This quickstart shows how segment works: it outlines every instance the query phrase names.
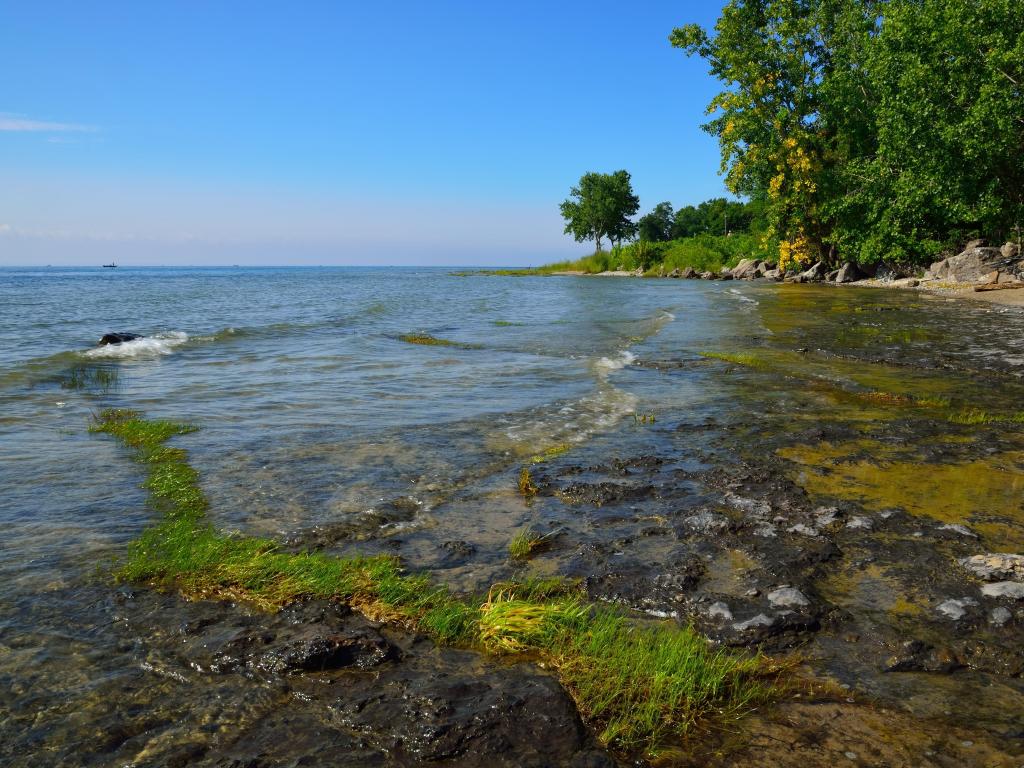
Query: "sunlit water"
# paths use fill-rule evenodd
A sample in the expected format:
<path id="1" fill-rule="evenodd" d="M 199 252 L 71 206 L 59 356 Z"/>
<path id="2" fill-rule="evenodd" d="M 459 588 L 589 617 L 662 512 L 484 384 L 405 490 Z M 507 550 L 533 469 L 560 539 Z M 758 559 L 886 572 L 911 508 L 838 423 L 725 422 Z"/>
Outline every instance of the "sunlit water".
<path id="1" fill-rule="evenodd" d="M 113 441 L 87 433 L 90 415 L 103 407 L 132 407 L 152 416 L 195 422 L 203 429 L 183 442 L 202 475 L 218 527 L 319 546 L 342 553 L 398 551 L 410 567 L 430 569 L 458 587 L 479 588 L 508 571 L 504 550 L 515 529 L 540 520 L 624 547 L 627 561 L 662 558 L 661 538 L 621 544 L 635 520 L 583 521 L 572 508 L 526 506 L 515 492 L 515 473 L 532 456 L 554 449 L 585 464 L 654 451 L 693 471 L 758 448 L 742 442 L 745 425 L 800 408 L 799 419 L 822 418 L 843 404 L 807 389 L 807 379 L 764 378 L 764 371 L 738 371 L 700 357 L 700 352 L 755 349 L 811 357 L 812 374 L 848 390 L 883 389 L 863 361 L 934 381 L 991 409 L 1023 410 L 1019 380 L 1024 371 L 1024 316 L 1014 310 L 957 304 L 915 295 L 692 281 L 456 276 L 440 269 L 129 269 L 111 270 L 0 270 L 0 737 L 19 758 L 48 753 L 57 765 L 82 744 L 95 764 L 106 764 L 95 733 L 118 716 L 96 702 L 109 701 L 118 680 L 158 676 L 116 626 L 108 567 L 151 519 L 136 468 Z M 194 682 L 164 691 L 163 709 L 152 703 L 155 730 L 167 727 L 204 696 Z M 468 562 L 446 568 L 442 541 L 467 540 L 477 552 Z M 139 341 L 97 348 L 98 337 L 113 330 L 145 334 Z M 398 338 L 414 331 L 457 342 L 459 346 L 416 346 Z M 555 556 L 534 566 L 549 573 L 579 569 L 570 556 Z M 1019 524 L 1021 507 L 1012 495 L 1005 513 Z M 634 414 L 656 414 L 657 426 L 638 425 Z"/>

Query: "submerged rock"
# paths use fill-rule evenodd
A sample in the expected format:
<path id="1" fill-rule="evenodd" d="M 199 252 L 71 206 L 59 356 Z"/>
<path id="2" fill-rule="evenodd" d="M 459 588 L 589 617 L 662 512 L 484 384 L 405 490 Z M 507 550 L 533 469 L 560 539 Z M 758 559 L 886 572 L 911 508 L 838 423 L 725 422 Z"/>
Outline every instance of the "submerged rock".
<path id="1" fill-rule="evenodd" d="M 936 609 L 940 613 L 946 617 L 955 621 L 962 619 L 967 614 L 967 608 L 977 605 L 977 601 L 969 597 L 955 599 L 948 599 L 939 604 Z"/>
<path id="2" fill-rule="evenodd" d="M 118 344 L 138 339 L 144 337 L 139 334 L 121 332 L 108 333 L 103 335 L 98 342 L 99 346 L 104 346 L 114 344 Z"/>
<path id="3" fill-rule="evenodd" d="M 1024 599 L 1024 582 L 1002 581 L 984 585 L 981 588 L 981 593 L 987 597 L 1005 597 L 1016 600 L 1020 600 Z"/>
<path id="4" fill-rule="evenodd" d="M 1024 578 L 1024 555 L 1001 553 L 988 553 L 965 558 L 958 561 L 962 566 L 976 576 L 986 581 L 1005 580 L 1015 578 Z"/>
<path id="5" fill-rule="evenodd" d="M 810 602 L 801 591 L 793 587 L 781 587 L 768 593 L 767 597 L 770 603 L 774 607 L 785 607 L 796 608 L 809 606 Z"/>

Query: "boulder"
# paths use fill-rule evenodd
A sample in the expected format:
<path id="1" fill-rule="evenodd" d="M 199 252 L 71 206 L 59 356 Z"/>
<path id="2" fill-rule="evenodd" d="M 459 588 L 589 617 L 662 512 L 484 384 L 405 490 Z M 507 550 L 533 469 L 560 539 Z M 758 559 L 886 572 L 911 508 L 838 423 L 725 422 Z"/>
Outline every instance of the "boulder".
<path id="1" fill-rule="evenodd" d="M 682 273 L 681 277 L 685 279 L 695 279 L 702 276 L 691 266 L 688 266 Z"/>
<path id="2" fill-rule="evenodd" d="M 1020 600 L 1024 599 L 1024 582 L 1003 581 L 986 584 L 981 587 L 981 593 L 987 597 L 1005 597 L 1016 600 Z"/>
<path id="3" fill-rule="evenodd" d="M 677 267 L 668 273 L 668 277 L 676 279 L 680 278 L 682 275 L 681 271 Z"/>
<path id="4" fill-rule="evenodd" d="M 835 282 L 840 270 L 834 270 L 827 273 L 825 277 L 825 282 Z"/>
<path id="5" fill-rule="evenodd" d="M 984 247 L 988 245 L 988 241 L 983 238 L 979 238 L 969 241 L 964 247 L 964 251 L 969 250 L 980 247 Z"/>
<path id="6" fill-rule="evenodd" d="M 979 246 L 965 250 L 959 254 L 948 258 L 934 264 L 930 267 L 929 272 L 934 278 L 954 282 L 976 282 L 1002 267 L 1008 266 L 1007 259 L 1003 257 L 1000 249 Z"/>
<path id="7" fill-rule="evenodd" d="M 851 283 L 866 277 L 856 264 L 852 263 L 845 263 L 838 271 L 835 281 L 838 283 Z"/>
<path id="8" fill-rule="evenodd" d="M 1020 247 L 1017 243 L 1007 242 L 1001 247 L 1000 252 L 1004 259 L 1009 260 L 1014 260 L 1018 258 L 1020 254 Z"/>
<path id="9" fill-rule="evenodd" d="M 754 259 L 743 259 L 730 271 L 734 279 L 751 279 L 754 277 L 759 265 L 758 261 Z"/>
<path id="10" fill-rule="evenodd" d="M 798 275 L 804 278 L 804 281 L 808 282 L 819 281 L 823 279 L 827 273 L 827 269 L 824 263 L 820 261 Z"/>
<path id="11" fill-rule="evenodd" d="M 716 279 L 716 274 L 710 271 L 707 271 L 700 273 L 700 278 L 705 280 L 709 280 Z"/>
<path id="12" fill-rule="evenodd" d="M 912 270 L 904 265 L 884 262 L 876 266 L 874 277 L 879 280 L 887 282 L 907 278 L 912 276 Z"/>
<path id="13" fill-rule="evenodd" d="M 138 334 L 119 332 L 110 333 L 104 334 L 99 341 L 99 346 L 103 346 L 113 344 L 118 344 L 137 339 L 142 338 L 142 336 Z"/>
<path id="14" fill-rule="evenodd" d="M 727 269 L 723 269 L 719 275 L 719 278 L 723 280 L 734 280 L 734 275 Z"/>
<path id="15" fill-rule="evenodd" d="M 777 281 L 782 279 L 782 274 L 779 269 L 773 268 L 764 272 L 763 276 L 767 279 Z"/>

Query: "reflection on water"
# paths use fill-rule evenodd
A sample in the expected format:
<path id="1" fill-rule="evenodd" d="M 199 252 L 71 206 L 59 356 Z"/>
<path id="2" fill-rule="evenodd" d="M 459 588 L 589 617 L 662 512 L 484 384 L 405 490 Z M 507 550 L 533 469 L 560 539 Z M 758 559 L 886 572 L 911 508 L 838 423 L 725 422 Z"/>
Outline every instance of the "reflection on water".
<path id="1" fill-rule="evenodd" d="M 0 553 L 0 757 L 14 765 L 33 765 L 43 753 L 72 766 L 77 749 L 95 765 L 156 762 L 169 741 L 209 746 L 212 732 L 239 727 L 297 704 L 277 690 L 205 676 L 166 656 L 171 645 L 108 580 L 104 570 L 150 520 L 135 468 L 113 443 L 87 434 L 89 414 L 102 407 L 126 407 L 203 425 L 187 442 L 219 526 L 339 553 L 390 552 L 458 587 L 475 590 L 525 569 L 587 578 L 601 562 L 600 584 L 622 602 L 659 612 L 667 572 L 700 574 L 671 580 L 673 595 L 694 589 L 741 598 L 757 585 L 769 554 L 730 545 L 698 569 L 682 561 L 679 521 L 710 513 L 743 525 L 741 502 L 702 477 L 740 461 L 765 461 L 823 504 L 851 505 L 849 515 L 890 511 L 969 527 L 972 552 L 1024 547 L 1024 440 L 1020 423 L 958 424 L 949 418 L 967 407 L 997 414 L 1024 411 L 1018 343 L 1024 324 L 1021 314 L 897 293 L 676 281 L 456 277 L 439 270 L 300 269 L 280 270 L 118 270 L 116 275 L 90 271 L 0 270 L 0 519 L 6 535 Z M 923 621 L 929 609 L 909 570 L 879 562 L 881 543 L 838 541 L 843 554 L 822 595 L 876 621 Z M 525 567 L 508 562 L 507 541 L 524 525 L 558 531 L 562 544 Z M 514 478 L 521 464 L 557 446 L 535 474 L 558 491 L 526 503 L 516 492 Z M 863 664 L 828 649 L 822 671 L 842 676 L 855 669 L 875 695 L 897 690 Z M 420 332 L 472 345 L 472 349 L 408 345 L 397 338 Z M 98 349 L 94 342 L 109 330 L 144 333 L 145 339 Z M 703 358 L 708 351 L 756 355 L 756 367 Z M 660 573 L 649 595 L 630 584 L 653 569 Z M 926 687 L 914 691 L 916 705 L 933 714 Z M 136 709 L 129 718 L 113 704 L 121 695 Z M 653 425 L 634 421 L 635 411 L 657 415 Z M 867 570 L 853 564 L 857 553 L 876 562 Z M 891 599 L 877 601 L 879 584 L 889 585 Z"/>

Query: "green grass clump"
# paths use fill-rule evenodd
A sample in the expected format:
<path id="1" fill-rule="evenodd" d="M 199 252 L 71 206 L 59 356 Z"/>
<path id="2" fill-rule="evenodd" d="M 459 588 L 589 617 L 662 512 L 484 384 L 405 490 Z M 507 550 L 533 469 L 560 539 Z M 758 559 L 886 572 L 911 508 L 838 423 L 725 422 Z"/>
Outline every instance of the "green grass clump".
<path id="1" fill-rule="evenodd" d="M 516 322 L 500 320 L 495 320 L 492 324 L 498 327 L 517 327 L 522 326 L 525 324 Z"/>
<path id="2" fill-rule="evenodd" d="M 517 483 L 520 494 L 525 498 L 530 498 L 538 494 L 539 488 L 534 484 L 531 472 L 528 467 L 522 467 L 519 474 Z"/>
<path id="3" fill-rule="evenodd" d="M 995 414 L 979 409 L 970 409 L 972 410 L 963 411 L 956 413 L 950 415 L 948 420 L 952 423 L 967 425 L 981 425 L 986 424 L 1009 423 L 1019 424 L 1024 423 L 1024 412 L 1020 412 L 1012 414 Z"/>
<path id="4" fill-rule="evenodd" d="M 546 534 L 541 534 L 524 528 L 517 532 L 511 541 L 508 548 L 510 557 L 515 560 L 522 560 L 529 559 L 532 555 L 548 546 L 552 540 L 560 531 L 556 531 Z"/>
<path id="5" fill-rule="evenodd" d="M 764 657 L 717 650 L 691 629 L 673 624 L 641 625 L 616 609 L 587 605 L 578 583 L 553 578 L 494 584 L 485 598 L 460 597 L 421 574 L 406 574 L 395 556 L 340 558 L 316 552 L 285 553 L 272 540 L 219 533 L 206 518 L 208 504 L 184 449 L 166 445 L 170 439 L 196 430 L 192 425 L 145 419 L 132 410 L 104 410 L 90 431 L 112 435 L 134 450 L 135 459 L 146 468 L 150 502 L 163 516 L 130 545 L 127 559 L 118 572 L 120 579 L 144 582 L 196 598 L 241 600 L 271 610 L 302 598 L 324 598 L 345 602 L 371 619 L 424 633 L 439 643 L 498 653 L 529 654 L 553 669 L 576 702 L 583 716 L 599 729 L 602 741 L 612 748 L 651 755 L 686 736 L 697 722 L 731 720 L 779 695 L 781 670 L 768 664 Z"/>
<path id="6" fill-rule="evenodd" d="M 571 443 L 561 443 L 548 448 L 537 454 L 530 457 L 530 464 L 539 464 L 567 453 L 573 447 Z"/>

